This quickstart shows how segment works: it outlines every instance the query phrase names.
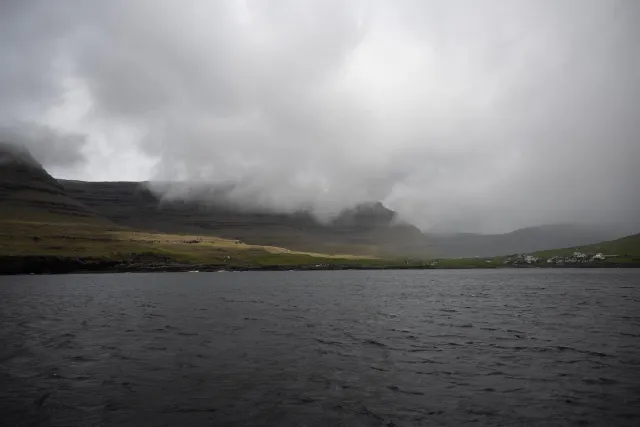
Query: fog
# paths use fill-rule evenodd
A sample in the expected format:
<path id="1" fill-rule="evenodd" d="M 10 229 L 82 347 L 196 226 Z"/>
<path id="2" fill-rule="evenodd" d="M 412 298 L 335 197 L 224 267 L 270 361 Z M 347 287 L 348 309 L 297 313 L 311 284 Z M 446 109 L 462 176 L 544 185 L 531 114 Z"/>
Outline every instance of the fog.
<path id="1" fill-rule="evenodd" d="M 24 144 L 56 177 L 91 180 L 178 180 L 213 186 L 233 184 L 232 196 L 237 202 L 284 211 L 310 208 L 323 218 L 359 202 L 379 200 L 422 229 L 433 231 L 502 232 L 525 226 L 565 222 L 604 222 L 640 227 L 640 53 L 640 4 L 634 0 L 595 0 L 299 1 L 68 1 L 30 0 L 0 3 L 0 137 Z M 169 197 L 184 197 L 181 192 L 172 191 Z"/>

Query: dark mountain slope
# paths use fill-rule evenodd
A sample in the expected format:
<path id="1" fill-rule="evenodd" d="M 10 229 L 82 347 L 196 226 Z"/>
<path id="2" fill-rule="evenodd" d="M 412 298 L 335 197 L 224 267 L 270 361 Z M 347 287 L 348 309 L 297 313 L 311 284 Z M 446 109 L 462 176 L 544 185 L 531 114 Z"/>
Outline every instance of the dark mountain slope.
<path id="1" fill-rule="evenodd" d="M 379 203 L 361 205 L 344 212 L 329 224 L 322 224 L 306 212 L 286 214 L 240 210 L 215 200 L 163 200 L 148 189 L 146 183 L 128 182 L 85 182 L 60 180 L 61 183 L 69 194 L 101 215 L 117 223 L 140 229 L 176 233 L 188 233 L 210 235 L 238 239 L 250 244 L 283 246 L 291 249 L 322 252 L 342 252 L 372 255 L 427 255 L 427 240 L 415 226 L 395 224 L 396 214 Z"/>
<path id="2" fill-rule="evenodd" d="M 135 229 L 172 233 L 217 236 L 241 240 L 254 245 L 274 245 L 296 250 L 329 253 L 347 253 L 367 255 L 406 255 L 420 257 L 454 257 L 495 256 L 514 253 L 532 252 L 557 247 L 571 247 L 621 237 L 609 228 L 577 225 L 557 225 L 526 228 L 499 235 L 457 234 L 444 236 L 435 234 L 425 235 L 412 225 L 398 223 L 396 213 L 379 203 L 362 204 L 344 211 L 328 224 L 320 223 L 306 211 L 289 214 L 253 211 L 229 204 L 224 197 L 224 189 L 200 189 L 191 193 L 188 200 L 164 200 L 150 190 L 146 183 L 132 182 L 91 182 L 54 180 L 26 150 L 4 142 L 0 147 L 0 219 L 29 219 L 75 223 L 81 221 L 114 224 L 131 227 Z"/>
<path id="3" fill-rule="evenodd" d="M 102 221 L 97 215 L 81 203 L 69 196 L 63 186 L 55 179 L 48 174 L 26 149 L 12 144 L 0 142 L 0 217 L 7 219 L 33 219 L 87 221 Z"/>

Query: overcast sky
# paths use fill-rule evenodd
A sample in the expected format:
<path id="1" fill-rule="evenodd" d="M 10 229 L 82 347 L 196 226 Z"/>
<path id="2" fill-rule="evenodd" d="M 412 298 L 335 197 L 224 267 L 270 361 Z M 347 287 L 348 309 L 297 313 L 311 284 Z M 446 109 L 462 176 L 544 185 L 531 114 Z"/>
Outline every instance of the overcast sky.
<path id="1" fill-rule="evenodd" d="M 122 1 L 10 0 L 0 2 L 0 138 L 26 144 L 56 177 L 92 180 L 195 180 L 210 183 L 237 182 L 236 198 L 285 210 L 310 206 L 323 215 L 360 201 L 379 200 L 425 230 L 499 232 L 524 226 L 571 221 L 631 222 L 640 220 L 640 3 L 636 0 L 440 0 L 349 1 L 339 0 Z"/>

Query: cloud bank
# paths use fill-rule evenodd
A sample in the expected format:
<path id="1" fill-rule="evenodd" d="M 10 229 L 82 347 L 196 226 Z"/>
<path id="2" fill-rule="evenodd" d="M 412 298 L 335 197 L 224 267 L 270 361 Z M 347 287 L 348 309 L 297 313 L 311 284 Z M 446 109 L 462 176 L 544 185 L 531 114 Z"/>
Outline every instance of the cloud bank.
<path id="1" fill-rule="evenodd" d="M 285 212 L 306 207 L 326 216 L 359 202 L 380 200 L 417 225 L 427 230 L 492 232 L 552 222 L 601 221 L 635 225 L 640 217 L 640 167 L 640 52 L 640 5 L 633 0 L 497 1 L 219 1 L 91 1 L 83 2 L 34 0 L 29 2 L 4 2 L 0 7 L 0 114 L 0 136 L 24 142 L 57 176 L 97 180 L 153 179 L 194 181 L 210 185 L 234 184 L 234 198 Z"/>

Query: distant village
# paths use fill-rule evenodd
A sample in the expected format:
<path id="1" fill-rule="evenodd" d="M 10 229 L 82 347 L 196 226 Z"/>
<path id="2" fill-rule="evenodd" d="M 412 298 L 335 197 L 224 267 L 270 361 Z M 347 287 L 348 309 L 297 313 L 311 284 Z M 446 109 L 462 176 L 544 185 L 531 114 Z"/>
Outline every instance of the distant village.
<path id="1" fill-rule="evenodd" d="M 507 267 L 512 266 L 550 267 L 559 266 L 578 266 L 582 264 L 587 265 L 604 262 L 606 259 L 619 257 L 619 255 L 607 255 L 602 253 L 590 254 L 575 251 L 572 255 L 562 256 L 553 256 L 548 258 L 535 256 L 530 254 L 513 254 L 505 257 L 489 258 L 475 257 L 476 262 L 483 262 L 494 267 L 499 266 L 503 266 Z M 437 259 L 430 261 L 428 265 L 432 267 L 445 267 L 451 263 L 444 264 L 447 260 Z M 457 260 L 470 260 L 471 258 L 458 257 Z M 474 264 L 477 268 L 479 264 Z M 408 260 L 404 263 L 408 264 Z"/>
<path id="2" fill-rule="evenodd" d="M 519 254 L 509 255 L 503 262 L 503 264 L 508 265 L 537 264 L 543 263 L 555 265 L 575 264 L 586 263 L 592 263 L 604 261 L 608 257 L 614 257 L 617 255 L 605 255 L 602 253 L 598 253 L 594 255 L 590 255 L 577 251 L 571 256 L 554 256 L 547 259 L 526 254 Z"/>

